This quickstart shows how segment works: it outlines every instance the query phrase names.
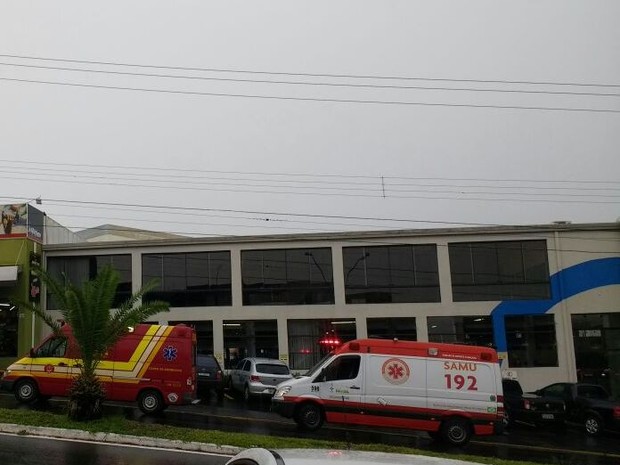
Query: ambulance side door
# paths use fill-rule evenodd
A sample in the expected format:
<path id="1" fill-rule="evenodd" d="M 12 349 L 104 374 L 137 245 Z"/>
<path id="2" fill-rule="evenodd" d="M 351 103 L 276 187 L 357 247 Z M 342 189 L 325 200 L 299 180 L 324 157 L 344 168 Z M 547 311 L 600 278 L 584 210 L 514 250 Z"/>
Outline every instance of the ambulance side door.
<path id="1" fill-rule="evenodd" d="M 360 414 L 364 383 L 364 369 L 361 356 L 357 354 L 344 354 L 334 358 L 321 372 L 311 387 L 312 393 L 320 397 L 323 401 L 327 422 L 354 422 L 354 416 Z"/>
<path id="2" fill-rule="evenodd" d="M 47 396 L 67 396 L 72 381 L 71 372 L 71 361 L 67 357 L 68 339 L 63 336 L 52 336 L 45 341 L 34 351 L 32 359 L 31 373 L 37 380 L 39 388 L 41 394 Z"/>
<path id="3" fill-rule="evenodd" d="M 365 410 L 367 414 L 379 413 L 382 419 L 386 420 L 389 416 L 384 412 L 392 411 L 396 408 L 402 407 L 409 412 L 410 416 L 398 413 L 393 416 L 401 419 L 405 418 L 419 420 L 421 416 L 412 412 L 427 408 L 427 360 L 422 357 L 416 357 L 395 355 L 367 354 L 366 390 L 363 400 Z"/>

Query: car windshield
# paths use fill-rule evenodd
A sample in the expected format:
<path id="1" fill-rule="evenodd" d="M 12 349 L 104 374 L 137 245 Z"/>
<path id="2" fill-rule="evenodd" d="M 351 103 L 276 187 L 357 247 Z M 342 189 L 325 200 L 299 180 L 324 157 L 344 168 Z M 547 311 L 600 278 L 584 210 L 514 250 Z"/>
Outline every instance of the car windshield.
<path id="1" fill-rule="evenodd" d="M 217 363 L 215 359 L 211 357 L 203 356 L 198 355 L 197 360 L 197 367 L 215 368 L 217 367 Z"/>
<path id="2" fill-rule="evenodd" d="M 316 364 L 303 375 L 303 376 L 310 377 L 314 375 L 323 365 L 327 360 L 333 356 L 333 352 L 331 352 L 326 355 Z"/>
<path id="3" fill-rule="evenodd" d="M 503 389 L 505 393 L 513 394 L 518 395 L 522 395 L 523 393 L 522 389 L 518 381 L 512 380 L 504 380 L 503 383 Z"/>
<path id="4" fill-rule="evenodd" d="M 289 375 L 289 369 L 286 365 L 274 364 L 260 363 L 256 365 L 257 372 L 262 373 L 280 375 Z"/>

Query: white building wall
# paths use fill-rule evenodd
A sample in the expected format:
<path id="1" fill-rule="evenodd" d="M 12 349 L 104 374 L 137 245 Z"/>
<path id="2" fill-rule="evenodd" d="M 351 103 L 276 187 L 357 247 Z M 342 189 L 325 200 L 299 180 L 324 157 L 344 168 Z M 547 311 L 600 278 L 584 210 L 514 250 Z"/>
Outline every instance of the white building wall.
<path id="1" fill-rule="evenodd" d="M 550 273 L 552 275 L 565 268 L 597 258 L 620 257 L 620 227 L 605 225 L 600 228 L 587 226 L 583 229 L 573 227 L 543 228 L 517 228 L 499 231 L 493 230 L 454 230 L 414 231 L 410 234 L 377 234 L 371 237 L 366 234 L 342 234 L 333 238 L 308 236 L 242 239 L 238 241 L 158 241 L 152 244 L 144 242 L 120 245 L 108 244 L 74 247 L 56 247 L 46 250 L 47 256 L 88 255 L 132 253 L 133 289 L 137 290 L 141 284 L 141 254 L 227 250 L 231 252 L 232 292 L 232 305 L 224 307 L 196 307 L 172 308 L 169 312 L 158 315 L 155 319 L 161 322 L 212 320 L 214 353 L 222 361 L 224 352 L 223 322 L 227 320 L 277 319 L 279 354 L 281 359 L 288 360 L 288 342 L 287 319 L 302 319 L 355 318 L 358 338 L 367 336 L 366 317 L 416 317 L 418 341 L 428 341 L 427 316 L 453 316 L 488 315 L 501 302 L 452 302 L 448 244 L 453 242 L 496 241 L 543 239 L 547 241 Z M 342 248 L 348 246 L 394 245 L 392 244 L 437 244 L 441 302 L 433 303 L 345 305 Z M 241 251 L 247 250 L 295 248 L 332 247 L 334 295 L 335 303 L 331 305 L 267 306 L 242 306 Z M 576 381 L 575 358 L 571 321 L 571 314 L 588 313 L 620 312 L 620 285 L 616 284 L 582 293 L 560 302 L 549 311 L 555 318 L 559 367 L 519 368 L 515 370 L 525 389 L 532 390 L 555 381 Z"/>

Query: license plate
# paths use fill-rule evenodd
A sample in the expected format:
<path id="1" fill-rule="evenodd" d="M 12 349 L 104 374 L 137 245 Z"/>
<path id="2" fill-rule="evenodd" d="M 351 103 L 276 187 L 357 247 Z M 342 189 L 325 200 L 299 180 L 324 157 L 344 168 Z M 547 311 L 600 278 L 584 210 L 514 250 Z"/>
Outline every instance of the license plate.
<path id="1" fill-rule="evenodd" d="M 552 414 L 542 414 L 542 419 L 551 420 L 555 419 L 554 418 L 554 415 Z"/>

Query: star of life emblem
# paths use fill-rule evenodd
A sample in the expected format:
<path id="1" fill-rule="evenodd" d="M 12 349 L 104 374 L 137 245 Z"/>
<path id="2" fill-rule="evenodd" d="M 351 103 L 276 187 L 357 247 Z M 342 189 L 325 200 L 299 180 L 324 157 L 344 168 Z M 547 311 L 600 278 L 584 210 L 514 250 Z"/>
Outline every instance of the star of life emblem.
<path id="1" fill-rule="evenodd" d="M 176 347 L 172 346 L 168 346 L 163 349 L 163 356 L 165 360 L 169 362 L 174 361 L 177 357 L 177 351 Z"/>
<path id="2" fill-rule="evenodd" d="M 405 383 L 409 379 L 410 375 L 410 369 L 408 365 L 403 360 L 396 358 L 391 358 L 384 362 L 381 369 L 383 378 L 391 384 L 399 385 Z"/>

